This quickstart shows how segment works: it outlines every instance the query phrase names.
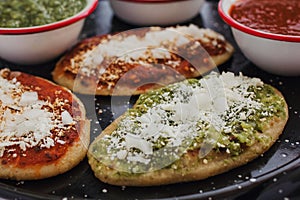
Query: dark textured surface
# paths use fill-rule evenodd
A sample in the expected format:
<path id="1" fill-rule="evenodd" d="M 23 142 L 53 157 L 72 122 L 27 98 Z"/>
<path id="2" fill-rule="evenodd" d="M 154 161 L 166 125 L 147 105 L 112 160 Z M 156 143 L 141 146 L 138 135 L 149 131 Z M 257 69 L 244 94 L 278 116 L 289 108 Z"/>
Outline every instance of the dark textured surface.
<path id="1" fill-rule="evenodd" d="M 87 198 L 96 199 L 162 199 L 166 198 L 175 199 L 235 199 L 239 200 L 262 199 L 299 199 L 300 177 L 300 171 L 296 169 L 299 165 L 300 145 L 300 78 L 275 76 L 260 70 L 245 58 L 236 45 L 233 39 L 229 28 L 219 17 L 217 10 L 217 1 L 206 1 L 198 16 L 185 24 L 193 23 L 199 26 L 211 28 L 223 34 L 235 47 L 236 51 L 231 59 L 223 65 L 219 67 L 220 71 L 232 71 L 236 73 L 240 72 L 251 77 L 259 77 L 265 82 L 277 87 L 284 95 L 289 105 L 290 119 L 280 139 L 267 153 L 250 163 L 224 174 L 201 181 L 163 186 L 142 188 L 113 186 L 102 183 L 94 177 L 86 159 L 71 171 L 53 178 L 37 181 L 16 181 L 0 180 L 0 193 L 2 197 L 18 199 L 61 199 L 65 196 L 69 199 Z M 83 31 L 79 39 L 106 33 L 138 28 L 125 23 L 114 17 L 107 1 L 100 1 L 97 10 L 87 20 Z M 95 97 L 79 95 L 86 106 L 88 116 L 92 121 L 92 139 L 98 135 L 113 119 L 114 114 L 111 110 L 111 99 L 107 97 Z M 43 77 L 51 80 L 51 72 L 57 59 L 49 63 L 36 66 L 19 66 L 0 60 L 0 68 L 7 67 L 13 70 L 18 70 Z M 122 113 L 128 105 L 128 99 L 119 97 L 115 103 L 119 106 L 117 112 Z M 135 98 L 129 100 L 129 106 L 134 102 Z"/>

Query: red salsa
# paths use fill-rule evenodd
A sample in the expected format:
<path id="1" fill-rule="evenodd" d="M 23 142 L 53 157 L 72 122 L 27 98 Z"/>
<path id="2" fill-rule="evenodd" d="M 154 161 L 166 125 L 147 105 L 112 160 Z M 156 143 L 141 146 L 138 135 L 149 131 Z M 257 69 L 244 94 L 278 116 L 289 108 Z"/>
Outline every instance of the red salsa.
<path id="1" fill-rule="evenodd" d="M 239 0 L 231 7 L 230 14 L 236 21 L 249 27 L 254 29 L 277 34 L 289 35 L 300 36 L 300 0 Z"/>

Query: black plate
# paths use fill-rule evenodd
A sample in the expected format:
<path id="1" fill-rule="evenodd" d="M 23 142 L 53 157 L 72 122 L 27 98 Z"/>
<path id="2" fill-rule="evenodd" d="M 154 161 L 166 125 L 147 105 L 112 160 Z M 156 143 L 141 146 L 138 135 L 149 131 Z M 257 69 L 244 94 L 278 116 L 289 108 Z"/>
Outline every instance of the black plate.
<path id="1" fill-rule="evenodd" d="M 288 77 L 274 76 L 259 69 L 246 59 L 235 44 L 229 28 L 219 17 L 217 10 L 217 1 L 206 1 L 199 15 L 185 24 L 193 23 L 199 26 L 211 28 L 223 34 L 236 48 L 233 58 L 223 65 L 219 67 L 220 71 L 232 71 L 236 73 L 241 72 L 246 75 L 253 77 L 259 77 L 265 82 L 277 87 L 284 95 L 289 105 L 290 118 L 282 136 L 278 142 L 267 152 L 262 156 L 250 163 L 226 173 L 201 181 L 177 184 L 155 187 L 121 187 L 104 184 L 94 177 L 86 159 L 73 169 L 67 173 L 48 179 L 36 181 L 18 181 L 0 180 L 0 197 L 27 199 L 61 199 L 65 197 L 69 199 L 79 199 L 83 198 L 100 199 L 162 199 L 167 198 L 171 199 L 175 198 L 180 199 L 199 199 L 203 198 L 208 199 L 222 198 L 231 199 L 235 198 L 240 199 L 252 199 L 260 196 L 260 193 L 266 196 L 265 191 L 277 182 L 278 183 L 281 176 L 288 176 L 292 170 L 299 166 L 300 144 L 300 88 L 299 90 L 300 81 L 299 77 Z M 136 28 L 136 27 L 126 24 L 115 17 L 110 9 L 108 1 L 100 1 L 97 10 L 87 20 L 80 39 L 96 35 Z M 78 95 L 87 107 L 88 118 L 92 119 L 92 129 L 91 133 L 92 139 L 98 135 L 113 119 L 113 114 L 110 108 L 111 99 L 108 97 L 94 97 L 83 95 Z M 0 68 L 7 67 L 13 70 L 19 70 L 46 78 L 51 80 L 51 72 L 57 59 L 51 62 L 40 66 L 20 66 L 0 60 Z M 119 108 L 118 113 L 122 113 L 128 105 L 126 99 L 118 98 Z M 282 195 L 291 195 L 291 187 L 289 186 L 289 190 L 286 188 L 279 188 L 276 192 Z M 299 172 L 298 175 L 291 184 L 299 187 Z M 130 101 L 130 105 L 134 104 L 135 99 L 133 97 Z"/>

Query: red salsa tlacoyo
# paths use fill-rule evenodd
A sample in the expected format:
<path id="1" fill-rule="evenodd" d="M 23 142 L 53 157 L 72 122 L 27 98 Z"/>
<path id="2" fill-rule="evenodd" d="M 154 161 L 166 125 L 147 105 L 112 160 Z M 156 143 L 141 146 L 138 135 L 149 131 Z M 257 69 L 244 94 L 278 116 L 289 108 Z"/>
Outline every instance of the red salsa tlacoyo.
<path id="1" fill-rule="evenodd" d="M 18 180 L 34 180 L 51 177 L 66 172 L 75 166 L 85 157 L 90 137 L 89 136 L 90 124 L 85 115 L 85 110 L 81 101 L 73 94 L 68 90 L 45 79 L 21 72 L 11 71 L 8 69 L 1 69 L 0 72 L 0 169 L 0 178 Z"/>
<path id="2" fill-rule="evenodd" d="M 230 14 L 235 20 L 242 24 L 251 28 L 267 32 L 278 34 L 289 35 L 300 36 L 300 1 L 298 0 L 243 0 L 239 0 L 231 7 Z"/>

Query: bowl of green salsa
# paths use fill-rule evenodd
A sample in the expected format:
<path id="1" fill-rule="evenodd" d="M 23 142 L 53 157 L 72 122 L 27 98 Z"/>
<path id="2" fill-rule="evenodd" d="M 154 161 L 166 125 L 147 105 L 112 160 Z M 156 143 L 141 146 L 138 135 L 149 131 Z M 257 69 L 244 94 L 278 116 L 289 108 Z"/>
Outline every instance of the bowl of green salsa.
<path id="1" fill-rule="evenodd" d="M 98 3 L 98 0 L 66 0 L 62 1 L 58 0 L 0 0 L 0 58 L 4 59 L 11 62 L 24 65 L 39 64 L 49 61 L 59 56 L 69 48 L 76 43 L 85 21 L 86 17 L 90 15 L 95 9 Z"/>

